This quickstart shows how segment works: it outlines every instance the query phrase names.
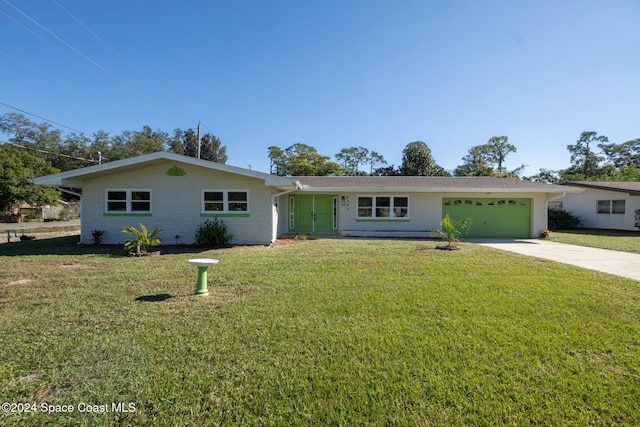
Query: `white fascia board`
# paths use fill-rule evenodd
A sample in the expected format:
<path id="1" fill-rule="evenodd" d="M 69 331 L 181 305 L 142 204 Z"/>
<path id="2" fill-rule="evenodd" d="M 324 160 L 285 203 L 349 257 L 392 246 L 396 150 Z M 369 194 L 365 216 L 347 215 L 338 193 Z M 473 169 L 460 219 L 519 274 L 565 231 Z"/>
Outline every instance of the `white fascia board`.
<path id="1" fill-rule="evenodd" d="M 355 192 L 366 193 L 372 193 L 376 192 L 381 193 L 471 193 L 477 193 L 481 195 L 500 193 L 540 193 L 545 194 L 578 193 L 583 191 L 567 191 L 561 188 L 556 187 L 551 189 L 547 188 L 466 188 L 462 187 L 448 188 L 418 187 L 366 187 L 362 186 L 354 187 L 316 187 L 304 186 L 299 191 L 306 192 L 314 192 L 351 193 Z"/>

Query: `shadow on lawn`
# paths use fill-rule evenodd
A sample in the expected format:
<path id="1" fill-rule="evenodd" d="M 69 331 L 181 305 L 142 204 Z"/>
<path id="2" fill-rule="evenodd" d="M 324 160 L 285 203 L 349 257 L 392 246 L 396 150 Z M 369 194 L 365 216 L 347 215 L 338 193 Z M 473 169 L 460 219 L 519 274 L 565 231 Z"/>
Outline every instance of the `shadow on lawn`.
<path id="1" fill-rule="evenodd" d="M 141 296 L 136 298 L 136 301 L 141 302 L 160 302 L 165 301 L 171 298 L 174 298 L 169 294 L 157 294 L 155 295 L 147 295 Z"/>
<path id="2" fill-rule="evenodd" d="M 20 241 L 3 244 L 0 244 L 0 256 L 17 256 L 40 255 L 73 255 L 102 254 L 111 257 L 128 257 L 127 252 L 123 249 L 122 245 L 78 245 L 79 240 L 79 236 L 75 235 L 27 241 Z M 161 254 L 199 253 L 211 249 L 191 246 L 181 245 L 179 246 L 160 246 Z"/>

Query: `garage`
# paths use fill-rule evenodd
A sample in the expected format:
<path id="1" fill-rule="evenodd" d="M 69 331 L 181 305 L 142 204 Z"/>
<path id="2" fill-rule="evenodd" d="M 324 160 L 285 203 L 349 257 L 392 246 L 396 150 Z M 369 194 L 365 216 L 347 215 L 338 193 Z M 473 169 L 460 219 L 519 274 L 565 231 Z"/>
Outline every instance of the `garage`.
<path id="1" fill-rule="evenodd" d="M 531 199 L 527 198 L 444 198 L 442 212 L 443 218 L 448 214 L 456 222 L 465 218 L 471 218 L 472 223 L 469 234 L 465 237 L 498 237 L 529 238 L 531 234 Z"/>

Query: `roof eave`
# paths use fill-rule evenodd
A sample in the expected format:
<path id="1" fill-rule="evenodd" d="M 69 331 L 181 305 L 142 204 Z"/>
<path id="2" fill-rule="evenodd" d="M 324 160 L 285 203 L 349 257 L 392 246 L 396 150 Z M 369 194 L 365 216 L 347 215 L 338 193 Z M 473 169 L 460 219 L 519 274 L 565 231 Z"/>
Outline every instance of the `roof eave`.
<path id="1" fill-rule="evenodd" d="M 305 185 L 298 191 L 307 192 L 387 192 L 409 192 L 432 193 L 527 193 L 552 194 L 573 193 L 581 193 L 584 189 L 566 189 L 557 187 L 551 188 L 479 188 L 457 187 L 445 187 L 441 188 L 431 187 L 367 187 L 363 186 L 351 187 L 313 187 Z"/>

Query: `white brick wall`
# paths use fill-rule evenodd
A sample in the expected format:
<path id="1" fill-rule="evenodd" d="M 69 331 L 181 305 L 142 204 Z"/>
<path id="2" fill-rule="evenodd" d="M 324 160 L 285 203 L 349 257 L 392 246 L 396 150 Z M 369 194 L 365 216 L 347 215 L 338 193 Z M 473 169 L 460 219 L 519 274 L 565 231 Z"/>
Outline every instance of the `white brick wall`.
<path id="1" fill-rule="evenodd" d="M 272 226 L 273 211 L 271 201 L 271 190 L 262 180 L 181 163 L 177 165 L 187 173 L 183 176 L 168 176 L 166 171 L 177 164 L 173 160 L 162 163 L 130 171 L 118 173 L 85 181 L 83 187 L 81 229 L 81 242 L 87 244 L 93 243 L 91 230 L 104 230 L 103 244 L 121 244 L 129 235 L 121 231 L 122 227 L 129 226 L 139 227 L 139 223 L 144 224 L 149 230 L 160 226 L 163 230 L 159 235 L 163 244 L 193 244 L 197 226 L 209 218 L 200 217 L 202 189 L 239 190 L 248 190 L 250 217 L 225 217 L 221 218 L 227 226 L 228 232 L 233 234 L 232 244 L 269 244 L 273 239 Z M 105 208 L 105 189 L 150 189 L 152 193 L 151 198 L 152 217 L 116 216 L 104 216 Z"/>
<path id="2" fill-rule="evenodd" d="M 635 227 L 635 210 L 640 208 L 640 198 L 637 196 L 631 196 L 627 193 L 587 188 L 583 193 L 577 194 L 568 194 L 559 200 L 563 201 L 563 209 L 573 214 L 581 219 L 580 227 L 624 230 L 638 230 Z M 597 200 L 625 200 L 625 214 L 599 214 L 597 211 Z"/>
<path id="3" fill-rule="evenodd" d="M 430 231 L 439 228 L 442 217 L 442 199 L 448 197 L 490 197 L 531 198 L 532 202 L 532 215 L 531 238 L 539 237 L 539 231 L 547 228 L 546 194 L 526 193 L 492 193 L 488 196 L 484 193 L 423 193 L 411 192 L 395 193 L 391 191 L 375 193 L 368 192 L 350 193 L 342 193 L 338 194 L 339 206 L 339 231 L 389 231 L 394 230 L 407 232 L 416 231 Z M 396 221 L 379 221 L 367 222 L 357 221 L 357 197 L 368 195 L 404 195 L 409 196 L 410 221 L 406 222 Z M 288 229 L 288 199 L 290 195 L 284 195 L 279 198 L 278 209 L 279 213 L 278 230 L 279 235 L 285 234 Z M 345 196 L 345 206 L 342 205 L 342 196 Z"/>

